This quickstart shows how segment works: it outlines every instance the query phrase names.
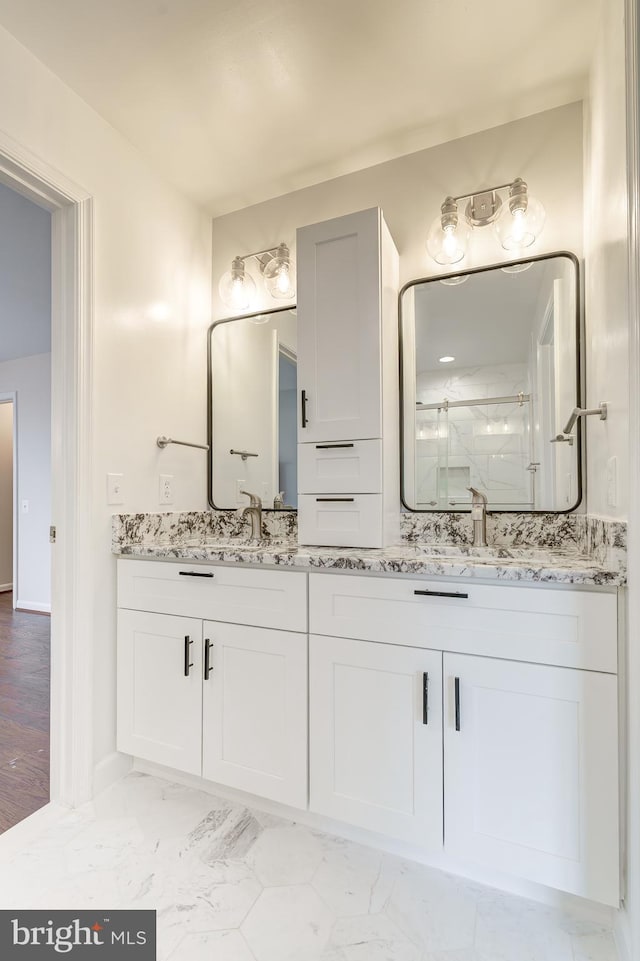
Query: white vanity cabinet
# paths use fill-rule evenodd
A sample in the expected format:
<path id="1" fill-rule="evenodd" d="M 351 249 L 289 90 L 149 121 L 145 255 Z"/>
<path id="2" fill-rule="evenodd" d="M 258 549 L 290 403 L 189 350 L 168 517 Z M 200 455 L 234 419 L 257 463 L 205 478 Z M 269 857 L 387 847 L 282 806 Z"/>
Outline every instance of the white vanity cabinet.
<path id="1" fill-rule="evenodd" d="M 617 905 L 619 874 L 618 840 L 617 677 L 613 674 L 444 653 L 445 849 L 448 853 L 602 902 Z"/>
<path id="2" fill-rule="evenodd" d="M 118 561 L 118 749 L 138 757 L 297 807 L 307 807 L 307 679 L 306 574 L 291 572 L 258 571 L 218 566 L 127 560 Z M 287 625 L 295 630 L 274 629 L 273 622 Z"/>
<path id="3" fill-rule="evenodd" d="M 395 539 L 399 504 L 397 342 L 398 255 L 380 209 L 373 208 L 298 229 L 297 235 L 298 301 L 297 311 L 299 408 L 298 415 L 299 540 L 301 544 L 364 547 L 381 547 Z"/>
<path id="4" fill-rule="evenodd" d="M 310 641 L 310 808 L 319 813 L 427 848 L 442 847 L 442 653 L 311 634 Z"/>
<path id="5" fill-rule="evenodd" d="M 612 905 L 618 905 L 619 889 L 617 687 L 617 598 L 612 593 L 356 575 L 310 574 L 310 808 L 317 812 L 430 848 L 444 846 L 445 854 Z M 437 680 L 442 665 L 443 703 L 432 682 L 429 724 L 421 728 L 420 691 L 424 671 Z"/>

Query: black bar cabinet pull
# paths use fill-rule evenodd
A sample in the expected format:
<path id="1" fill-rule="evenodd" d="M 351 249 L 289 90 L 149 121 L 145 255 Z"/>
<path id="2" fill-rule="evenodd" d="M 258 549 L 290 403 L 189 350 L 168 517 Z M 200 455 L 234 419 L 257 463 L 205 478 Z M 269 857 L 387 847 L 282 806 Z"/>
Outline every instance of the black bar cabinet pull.
<path id="1" fill-rule="evenodd" d="M 190 637 L 191 636 L 186 635 L 184 639 L 184 676 L 189 678 L 190 668 L 194 665 L 190 660 L 190 646 L 193 642 Z"/>
<path id="2" fill-rule="evenodd" d="M 179 575 L 182 576 L 196 577 L 205 578 L 213 578 L 215 573 L 211 572 L 207 572 L 185 571 L 178 571 Z"/>
<path id="3" fill-rule="evenodd" d="M 354 448 L 355 444 L 353 443 L 329 443 L 327 444 L 316 444 L 316 449 L 320 450 L 333 449 L 349 449 Z"/>
<path id="4" fill-rule="evenodd" d="M 316 497 L 316 502 L 332 502 L 353 503 L 355 499 L 352 497 Z"/>
<path id="5" fill-rule="evenodd" d="M 460 723 L 460 681 L 459 677 L 454 677 L 455 717 L 455 730 L 459 732 L 461 730 Z"/>
<path id="6" fill-rule="evenodd" d="M 428 672 L 423 672 L 423 724 L 426 725 L 428 724 Z"/>
<path id="7" fill-rule="evenodd" d="M 308 422 L 306 410 L 307 404 L 307 399 L 306 392 L 303 388 L 301 391 L 301 427 L 306 428 Z"/>
<path id="8" fill-rule="evenodd" d="M 210 652 L 213 646 L 213 642 L 209 639 L 205 639 L 205 646 L 204 669 L 204 680 L 207 681 L 208 680 L 212 670 L 210 662 Z"/>
<path id="9" fill-rule="evenodd" d="M 458 592 L 448 592 L 428 590 L 414 590 L 414 595 L 455 598 L 462 599 L 466 599 L 469 597 L 468 593 Z"/>

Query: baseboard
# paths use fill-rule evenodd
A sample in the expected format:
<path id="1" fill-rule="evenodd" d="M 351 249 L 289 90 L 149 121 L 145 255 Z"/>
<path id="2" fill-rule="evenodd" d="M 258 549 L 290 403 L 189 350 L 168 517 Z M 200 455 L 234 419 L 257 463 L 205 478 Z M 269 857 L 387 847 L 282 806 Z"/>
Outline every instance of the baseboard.
<path id="1" fill-rule="evenodd" d="M 130 756 L 117 752 L 113 752 L 106 757 L 94 767 L 93 778 L 93 796 L 97 795 L 114 783 L 128 774 L 132 767 L 132 760 Z"/>
<path id="2" fill-rule="evenodd" d="M 443 853 L 425 851 L 405 842 L 395 840 L 309 811 L 295 808 L 232 788 L 213 783 L 194 775 L 185 774 L 164 766 L 133 758 L 133 770 L 148 774 L 251 807 L 263 812 L 286 818 L 309 827 L 413 861 L 427 865 L 449 873 L 559 909 L 578 919 L 591 921 L 611 927 L 616 913 L 611 907 L 565 892 L 456 859 Z"/>
<path id="3" fill-rule="evenodd" d="M 632 961 L 631 942 L 631 928 L 628 913 L 623 909 L 617 913 L 614 923 L 613 932 L 619 959 L 619 961 Z"/>
<path id="4" fill-rule="evenodd" d="M 0 593 L 9 592 L 13 590 L 13 585 L 14 584 L 11 583 L 7 584 L 0 584 Z"/>
<path id="5" fill-rule="evenodd" d="M 16 610 L 24 612 L 51 614 L 51 603 L 43 603 L 27 601 L 17 600 L 15 606 Z"/>

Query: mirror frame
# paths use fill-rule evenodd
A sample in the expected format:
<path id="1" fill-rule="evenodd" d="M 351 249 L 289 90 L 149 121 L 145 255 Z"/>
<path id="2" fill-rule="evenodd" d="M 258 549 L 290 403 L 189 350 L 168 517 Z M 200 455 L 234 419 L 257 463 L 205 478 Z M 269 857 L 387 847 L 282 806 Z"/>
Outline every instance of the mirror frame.
<path id="1" fill-rule="evenodd" d="M 576 314 L 575 321 L 576 343 L 576 406 L 584 407 L 584 361 L 582 349 L 583 337 L 583 312 L 582 281 L 579 258 L 573 253 L 564 249 L 549 253 L 496 263 L 466 270 L 460 270 L 424 277 L 409 281 L 402 286 L 398 296 L 399 372 L 399 377 L 400 497 L 402 507 L 406 512 L 430 514 L 447 513 L 469 513 L 471 508 L 463 510 L 456 508 L 420 509 L 409 506 L 405 499 L 405 475 L 404 458 L 405 444 L 404 405 L 404 389 L 405 367 L 403 349 L 403 333 L 404 321 L 402 307 L 403 295 L 412 287 L 453 277 L 478 274 L 523 263 L 533 263 L 563 257 L 571 261 L 575 269 L 575 294 Z M 577 499 L 574 505 L 563 510 L 535 509 L 513 510 L 488 508 L 488 513 L 541 515 L 546 514 L 569 514 L 575 512 L 582 503 L 585 492 L 583 482 L 584 466 L 583 418 L 578 418 L 576 426 L 577 488 Z"/>
<path id="2" fill-rule="evenodd" d="M 220 319 L 210 325 L 207 332 L 207 441 L 209 448 L 207 455 L 207 498 L 210 508 L 214 510 L 234 511 L 238 508 L 222 508 L 217 506 L 213 499 L 213 460 L 214 456 L 213 433 L 213 380 L 212 357 L 212 339 L 215 328 L 221 325 L 240 320 L 250 319 L 257 316 L 264 316 L 296 309 L 297 305 L 295 302 L 286 306 L 254 311 Z M 288 514 L 297 513 L 297 508 L 289 508 L 281 512 Z M 262 507 L 263 512 L 277 510 L 276 508 Z"/>

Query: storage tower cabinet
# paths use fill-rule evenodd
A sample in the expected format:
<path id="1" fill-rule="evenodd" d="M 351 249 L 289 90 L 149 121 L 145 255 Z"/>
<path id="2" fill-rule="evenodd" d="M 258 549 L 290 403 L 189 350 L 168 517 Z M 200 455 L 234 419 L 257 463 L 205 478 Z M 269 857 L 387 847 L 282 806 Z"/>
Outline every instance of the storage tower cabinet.
<path id="1" fill-rule="evenodd" d="M 373 208 L 299 229 L 297 235 L 298 285 L 298 408 L 299 543 L 320 546 L 384 547 L 398 540 L 399 509 L 397 293 L 399 282 L 398 254 L 380 209 Z"/>

